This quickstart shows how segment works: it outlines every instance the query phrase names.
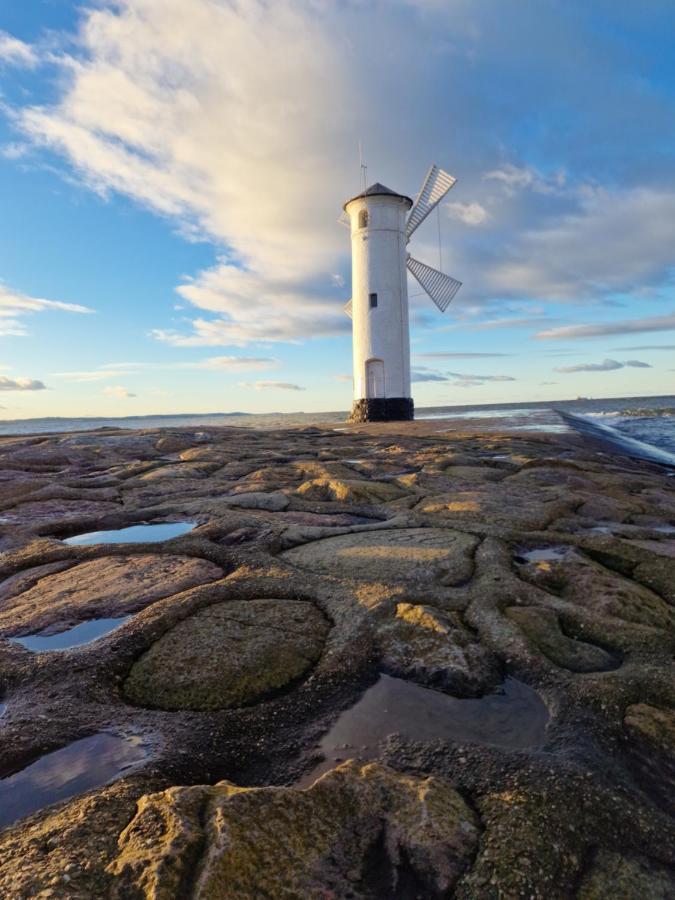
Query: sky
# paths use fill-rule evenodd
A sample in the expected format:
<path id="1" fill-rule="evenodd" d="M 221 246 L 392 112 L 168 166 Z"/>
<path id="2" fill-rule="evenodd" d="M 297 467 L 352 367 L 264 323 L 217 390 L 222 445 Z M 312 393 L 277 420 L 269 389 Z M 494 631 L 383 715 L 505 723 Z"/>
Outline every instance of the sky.
<path id="1" fill-rule="evenodd" d="M 675 6 L 668 0 L 237 0 L 23 0 L 0 6 L 0 417 L 339 410 L 351 406 L 351 323 L 342 310 L 350 295 L 349 233 L 337 222 L 343 201 L 360 190 L 359 141 L 368 178 L 414 197 L 432 161 L 453 174 L 458 182 L 410 242 L 412 254 L 464 283 L 445 315 L 410 282 L 414 402 L 420 406 L 675 394 L 675 54 Z"/>

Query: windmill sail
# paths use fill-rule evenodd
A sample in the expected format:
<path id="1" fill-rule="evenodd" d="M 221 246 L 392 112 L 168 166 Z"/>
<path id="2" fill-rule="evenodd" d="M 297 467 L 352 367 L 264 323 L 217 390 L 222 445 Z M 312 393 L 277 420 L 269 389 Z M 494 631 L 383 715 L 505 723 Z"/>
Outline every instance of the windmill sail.
<path id="1" fill-rule="evenodd" d="M 411 257 L 408 257 L 407 264 L 408 269 L 441 311 L 444 312 L 457 293 L 463 283 Z"/>
<path id="2" fill-rule="evenodd" d="M 408 239 L 456 182 L 455 178 L 433 164 L 430 168 L 426 176 L 421 189 L 410 212 L 407 222 L 406 234 Z"/>

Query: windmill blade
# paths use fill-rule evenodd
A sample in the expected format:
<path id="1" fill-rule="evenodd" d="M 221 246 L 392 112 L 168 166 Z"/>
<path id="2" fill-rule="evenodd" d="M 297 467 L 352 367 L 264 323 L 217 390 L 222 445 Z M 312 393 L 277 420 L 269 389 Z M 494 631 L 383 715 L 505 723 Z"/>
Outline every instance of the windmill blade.
<path id="1" fill-rule="evenodd" d="M 406 232 L 408 239 L 453 186 L 456 182 L 455 178 L 439 168 L 434 164 L 432 164 L 408 216 Z"/>
<path id="2" fill-rule="evenodd" d="M 461 282 L 409 256 L 407 262 L 408 269 L 421 286 L 442 312 L 444 312 L 462 285 Z"/>

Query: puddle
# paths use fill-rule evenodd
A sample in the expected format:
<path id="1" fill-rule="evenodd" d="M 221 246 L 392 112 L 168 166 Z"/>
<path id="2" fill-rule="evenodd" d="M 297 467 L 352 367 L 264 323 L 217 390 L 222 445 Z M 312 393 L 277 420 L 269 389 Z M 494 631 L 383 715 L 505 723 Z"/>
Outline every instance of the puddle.
<path id="1" fill-rule="evenodd" d="M 10 638 L 11 642 L 22 645 L 27 649 L 37 653 L 53 650 L 64 650 L 88 644 L 111 632 L 128 620 L 131 616 L 125 616 L 120 618 L 104 618 L 85 621 L 66 630 L 56 633 L 47 635 L 38 633 L 14 638 Z"/>
<path id="2" fill-rule="evenodd" d="M 6 710 L 7 706 L 5 703 L 0 703 L 0 718 L 3 716 Z"/>
<path id="3" fill-rule="evenodd" d="M 68 799 L 91 789 L 109 783 L 146 758 L 147 748 L 138 736 L 125 737 L 105 732 L 101 732 L 74 742 L 42 757 L 21 771 L 0 780 L 0 827 L 4 827 L 53 803 Z"/>
<path id="4" fill-rule="evenodd" d="M 675 534 L 675 526 L 671 525 L 664 525 L 662 526 L 658 526 L 651 529 L 652 530 L 660 533 L 669 534 Z"/>
<path id="5" fill-rule="evenodd" d="M 343 713 L 318 745 L 325 759 L 298 783 L 298 787 L 308 787 L 321 775 L 347 759 L 354 758 L 365 761 L 378 758 L 378 744 L 390 734 L 399 733 L 402 737 L 420 741 L 445 740 L 486 744 L 515 750 L 538 746 L 543 743 L 549 718 L 547 707 L 537 692 L 523 683 L 511 678 L 506 679 L 502 693 L 475 699 L 462 699 L 391 676 L 381 675 L 378 681 L 368 689 L 354 706 Z"/>
<path id="6" fill-rule="evenodd" d="M 565 546 L 552 547 L 540 548 L 524 551 L 519 551 L 515 558 L 517 562 L 524 563 L 533 563 L 561 561 L 573 552 L 573 548 Z"/>
<path id="7" fill-rule="evenodd" d="M 104 530 L 85 533 L 73 536 L 64 540 L 64 543 L 71 545 L 83 545 L 119 543 L 143 543 L 164 541 L 184 535 L 198 526 L 196 522 L 166 522 L 151 524 L 141 524 L 113 530 Z"/>

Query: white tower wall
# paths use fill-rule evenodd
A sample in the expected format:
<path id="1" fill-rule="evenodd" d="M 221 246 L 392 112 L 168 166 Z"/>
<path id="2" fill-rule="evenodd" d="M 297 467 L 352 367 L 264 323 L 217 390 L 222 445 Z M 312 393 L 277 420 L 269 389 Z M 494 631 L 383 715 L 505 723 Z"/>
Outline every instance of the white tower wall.
<path id="1" fill-rule="evenodd" d="M 407 198 L 396 195 L 375 195 L 355 198 L 345 206 L 350 220 L 352 249 L 352 303 L 354 400 L 402 398 L 411 398 L 410 371 L 410 350 L 406 260 L 407 256 L 406 217 L 411 204 Z M 371 294 L 377 294 L 377 306 L 371 307 Z M 363 211 L 367 214 L 367 225 L 363 225 Z"/>

